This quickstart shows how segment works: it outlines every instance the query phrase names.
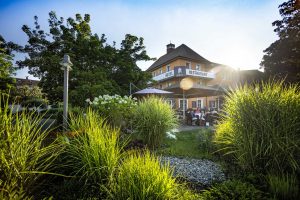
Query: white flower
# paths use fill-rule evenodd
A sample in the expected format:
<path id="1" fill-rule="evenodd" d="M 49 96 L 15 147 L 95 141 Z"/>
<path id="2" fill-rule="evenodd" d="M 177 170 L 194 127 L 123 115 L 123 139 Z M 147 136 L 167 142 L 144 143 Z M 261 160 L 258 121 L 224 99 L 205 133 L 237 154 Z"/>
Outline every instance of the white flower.
<path id="1" fill-rule="evenodd" d="M 87 103 L 91 103 L 91 102 L 90 98 L 89 98 L 85 100 Z"/>
<path id="2" fill-rule="evenodd" d="M 170 132 L 166 132 L 166 136 L 171 139 L 175 139 L 176 140 L 177 139 L 175 134 L 173 134 Z"/>

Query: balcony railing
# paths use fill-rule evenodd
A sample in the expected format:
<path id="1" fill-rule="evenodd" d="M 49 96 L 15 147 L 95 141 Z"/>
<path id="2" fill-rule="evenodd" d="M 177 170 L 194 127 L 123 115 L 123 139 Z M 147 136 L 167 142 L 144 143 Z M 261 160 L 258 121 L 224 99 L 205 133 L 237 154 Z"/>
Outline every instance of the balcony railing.
<path id="1" fill-rule="evenodd" d="M 154 77 L 153 76 L 153 80 L 158 81 L 172 77 L 174 77 L 174 70 L 170 70 L 172 71 L 169 71 L 165 73 L 163 73 Z"/>
<path id="2" fill-rule="evenodd" d="M 215 78 L 215 74 L 211 72 L 207 72 L 196 70 L 187 69 L 186 72 L 187 75 L 200 77 L 207 78 L 213 78 L 211 79 Z"/>
<path id="3" fill-rule="evenodd" d="M 198 70 L 195 70 L 187 69 L 184 68 L 179 70 L 172 70 L 161 74 L 154 77 L 153 76 L 153 80 L 158 81 L 159 81 L 170 78 L 174 77 L 185 76 L 190 76 L 206 78 L 212 79 L 215 78 L 215 73 L 202 71 Z"/>

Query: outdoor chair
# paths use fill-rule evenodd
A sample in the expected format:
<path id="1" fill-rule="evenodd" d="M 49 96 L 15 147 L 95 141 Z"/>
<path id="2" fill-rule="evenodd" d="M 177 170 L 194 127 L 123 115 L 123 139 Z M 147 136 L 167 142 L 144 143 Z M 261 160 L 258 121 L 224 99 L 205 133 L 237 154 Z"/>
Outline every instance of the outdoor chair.
<path id="1" fill-rule="evenodd" d="M 186 124 L 189 125 L 196 125 L 197 117 L 194 117 L 196 116 L 192 113 L 194 112 L 188 112 L 186 115 Z"/>

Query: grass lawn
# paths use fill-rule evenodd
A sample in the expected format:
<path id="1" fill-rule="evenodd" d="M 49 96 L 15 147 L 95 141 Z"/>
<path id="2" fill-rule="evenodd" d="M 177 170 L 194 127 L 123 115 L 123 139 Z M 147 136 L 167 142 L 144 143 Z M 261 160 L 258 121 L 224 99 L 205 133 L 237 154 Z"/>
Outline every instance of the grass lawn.
<path id="1" fill-rule="evenodd" d="M 212 159 L 214 158 L 213 151 L 213 145 L 211 141 L 213 135 L 213 131 L 209 128 L 203 128 L 203 129 L 188 131 L 181 132 L 175 133 L 177 139 L 176 140 L 174 139 L 166 138 L 163 143 L 165 145 L 156 151 L 157 155 L 158 154 L 173 156 L 179 157 L 192 158 L 200 159 L 203 158 Z"/>

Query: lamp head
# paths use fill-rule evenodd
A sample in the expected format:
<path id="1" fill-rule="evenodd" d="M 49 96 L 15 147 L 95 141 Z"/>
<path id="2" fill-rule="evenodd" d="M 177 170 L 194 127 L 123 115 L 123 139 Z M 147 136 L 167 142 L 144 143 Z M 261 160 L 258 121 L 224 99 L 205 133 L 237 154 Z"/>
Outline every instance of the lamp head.
<path id="1" fill-rule="evenodd" d="M 64 66 L 60 69 L 64 70 L 66 68 L 69 70 L 73 69 L 70 67 L 73 66 L 72 61 L 71 63 L 69 55 L 65 54 L 63 59 L 60 63 L 60 65 Z"/>

